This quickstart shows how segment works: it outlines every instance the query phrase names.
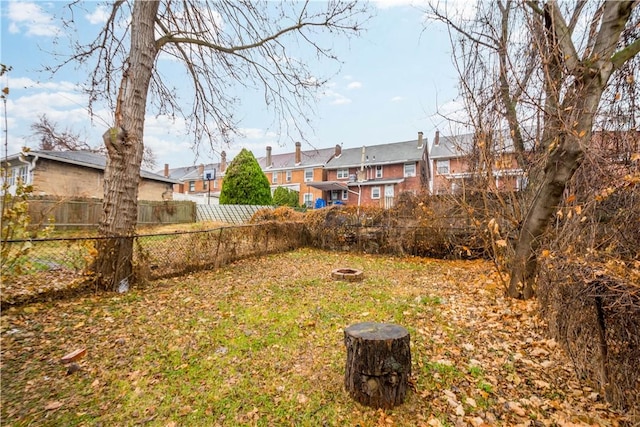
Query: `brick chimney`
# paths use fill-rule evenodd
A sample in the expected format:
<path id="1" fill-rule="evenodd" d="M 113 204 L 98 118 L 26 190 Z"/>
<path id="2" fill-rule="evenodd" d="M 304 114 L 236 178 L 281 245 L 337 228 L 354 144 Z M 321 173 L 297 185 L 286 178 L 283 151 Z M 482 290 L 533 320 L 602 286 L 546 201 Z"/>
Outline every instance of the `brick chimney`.
<path id="1" fill-rule="evenodd" d="M 337 144 L 335 147 L 335 153 L 334 157 L 339 157 L 341 154 L 341 145 Z"/>
<path id="2" fill-rule="evenodd" d="M 301 144 L 300 142 L 296 142 L 295 145 L 295 164 L 298 165 L 301 163 Z"/>
<path id="3" fill-rule="evenodd" d="M 439 146 L 439 142 L 440 136 L 439 130 L 436 130 L 435 135 L 434 142 L 434 146 Z"/>
<path id="4" fill-rule="evenodd" d="M 167 163 L 165 163 L 164 168 L 164 175 L 165 177 L 169 177 L 169 164 Z"/>
<path id="5" fill-rule="evenodd" d="M 423 148 L 423 133 L 424 132 L 420 131 L 418 133 L 418 144 L 417 148 L 419 149 Z"/>
<path id="6" fill-rule="evenodd" d="M 266 149 L 266 162 L 265 167 L 267 167 L 267 168 L 272 166 L 272 148 L 271 146 L 267 146 Z"/>
<path id="7" fill-rule="evenodd" d="M 221 153 L 221 157 L 219 169 L 220 169 L 220 173 L 223 173 L 226 169 L 227 165 L 226 156 L 226 151 L 222 151 Z"/>
<path id="8" fill-rule="evenodd" d="M 203 176 L 204 174 L 204 164 L 200 164 L 198 167 L 198 176 Z"/>

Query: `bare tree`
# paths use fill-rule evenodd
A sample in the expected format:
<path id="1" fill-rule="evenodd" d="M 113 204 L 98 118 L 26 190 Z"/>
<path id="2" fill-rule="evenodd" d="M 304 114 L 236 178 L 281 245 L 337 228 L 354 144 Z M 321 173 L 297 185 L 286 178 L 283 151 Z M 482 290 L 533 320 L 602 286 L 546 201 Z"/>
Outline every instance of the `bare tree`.
<path id="1" fill-rule="evenodd" d="M 585 152 L 590 146 L 594 122 L 602 96 L 606 89 L 611 75 L 640 52 L 640 37 L 626 38 L 625 34 L 635 32 L 639 24 L 638 1 L 601 2 L 588 17 L 584 1 L 577 2 L 573 8 L 564 13 L 556 1 L 549 1 L 542 5 L 537 2 L 527 3 L 533 12 L 532 19 L 544 27 L 544 42 L 537 48 L 544 65 L 543 69 L 546 83 L 546 105 L 543 140 L 549 153 L 542 180 L 524 219 L 515 250 L 508 293 L 510 297 L 527 299 L 533 296 L 537 259 L 536 254 L 541 238 L 560 203 L 566 186 L 582 162 Z M 586 43 L 581 47 L 574 42 L 576 23 L 585 18 L 589 24 L 585 31 Z"/>
<path id="2" fill-rule="evenodd" d="M 115 238 L 101 241 L 95 268 L 99 281 L 106 289 L 115 289 L 119 284 L 132 279 L 133 236 L 136 223 L 139 173 L 144 147 L 144 121 L 149 99 L 158 113 L 182 116 L 190 125 L 196 147 L 205 139 L 214 143 L 229 142 L 238 127 L 233 108 L 238 103 L 233 90 L 239 87 L 261 90 L 264 102 L 274 113 L 282 134 L 289 134 L 305 126 L 316 88 L 325 82 L 311 73 L 308 59 L 296 56 L 310 50 L 315 60 L 336 59 L 331 50 L 319 44 L 321 32 L 336 35 L 357 33 L 366 17 L 366 8 L 355 1 L 331 0 L 327 2 L 258 2 L 246 0 L 223 0 L 214 2 L 186 1 L 129 1 L 119 0 L 110 5 L 108 19 L 97 38 L 89 45 L 77 46 L 75 55 L 68 62 L 95 63 L 87 88 L 92 101 L 107 99 L 114 112 L 114 125 L 103 136 L 108 155 L 104 181 L 104 214 L 99 228 L 102 235 Z M 165 58 L 171 65 L 183 64 L 185 80 L 191 82 L 191 92 L 181 94 L 161 72 Z M 187 109 L 183 109 L 180 98 L 186 99 Z M 289 52 L 288 47 L 295 47 L 295 54 Z"/>
<path id="3" fill-rule="evenodd" d="M 478 122 L 494 108 L 507 123 L 517 151 L 525 152 L 522 137 L 523 124 L 536 115 L 542 124 L 538 155 L 545 165 L 531 186 L 534 192 L 521 224 L 514 250 L 508 294 L 515 298 L 530 298 L 534 293 L 533 285 L 537 267 L 536 252 L 549 222 L 561 202 L 566 185 L 581 164 L 585 151 L 589 149 L 594 121 L 611 76 L 640 52 L 638 1 L 594 2 L 577 1 L 560 4 L 553 0 L 545 2 L 529 1 L 524 4 L 506 0 L 495 3 L 500 14 L 486 13 L 494 4 L 480 3 L 473 21 L 460 23 L 434 7 L 430 12 L 456 33 L 463 60 L 461 78 L 464 97 L 476 131 L 486 135 L 488 121 Z M 511 38 L 515 27 L 526 49 L 514 50 L 517 45 Z M 491 58 L 497 58 L 498 66 L 491 66 Z M 527 157 L 522 156 L 519 162 L 523 166 Z"/>
<path id="4" fill-rule="evenodd" d="M 61 130 L 56 122 L 52 122 L 44 113 L 38 119 L 38 121 L 31 124 L 32 137 L 38 140 L 38 149 L 52 151 L 88 151 L 96 153 L 106 154 L 106 147 L 102 145 L 98 146 L 91 146 L 77 133 L 68 128 Z M 148 169 L 153 169 L 156 164 L 155 155 L 150 147 L 145 146 L 143 155 L 142 166 Z"/>
<path id="5" fill-rule="evenodd" d="M 79 134 L 74 132 L 70 129 L 59 130 L 58 124 L 51 121 L 44 113 L 38 117 L 38 121 L 31 124 L 32 136 L 39 141 L 38 149 L 42 150 L 59 151 L 63 151 L 67 150 L 72 151 L 84 150 L 91 151 L 99 151 L 82 140 Z"/>

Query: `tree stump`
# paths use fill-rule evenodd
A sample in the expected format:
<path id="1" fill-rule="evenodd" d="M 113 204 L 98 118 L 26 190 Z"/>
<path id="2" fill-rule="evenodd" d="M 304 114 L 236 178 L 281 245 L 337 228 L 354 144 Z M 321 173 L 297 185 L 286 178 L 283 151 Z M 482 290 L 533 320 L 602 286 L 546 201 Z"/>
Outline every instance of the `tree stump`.
<path id="1" fill-rule="evenodd" d="M 344 339 L 347 350 L 347 356 L 345 378 L 345 387 L 352 398 L 364 405 L 376 408 L 390 409 L 403 403 L 408 387 L 408 380 L 411 374 L 410 336 L 407 330 L 400 325 L 381 323 L 365 322 L 348 326 L 344 332 Z"/>

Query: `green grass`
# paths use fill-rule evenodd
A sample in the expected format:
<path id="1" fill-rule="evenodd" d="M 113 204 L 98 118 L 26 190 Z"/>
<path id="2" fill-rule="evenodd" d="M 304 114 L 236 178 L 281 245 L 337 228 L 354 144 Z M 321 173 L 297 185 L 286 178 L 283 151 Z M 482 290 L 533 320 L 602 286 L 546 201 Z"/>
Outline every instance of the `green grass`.
<path id="1" fill-rule="evenodd" d="M 470 286 L 480 263 L 442 262 L 440 270 L 432 261 L 334 253 L 305 249 L 236 263 L 217 270 L 153 282 L 124 294 L 103 294 L 3 310 L 0 327 L 2 343 L 2 424 L 9 426 L 47 425 L 256 426 L 363 426 L 390 425 L 385 417 L 391 417 L 393 425 L 414 426 L 436 417 L 444 425 L 456 425 L 453 410 L 441 397 L 444 390 L 452 390 L 463 400 L 466 395 L 476 400 L 477 408 L 464 407 L 466 411 L 494 410 L 496 391 L 505 387 L 488 383 L 488 367 L 470 367 L 460 345 L 477 337 L 453 312 L 466 312 L 459 304 L 492 306 L 494 299 L 457 298 L 455 308 L 448 302 L 457 285 L 449 280 L 451 270 L 465 287 Z M 412 369 L 416 390 L 409 393 L 403 406 L 383 412 L 357 405 L 344 390 L 344 327 L 362 321 L 396 322 L 410 329 L 412 346 Z M 340 266 L 362 269 L 366 277 L 360 283 L 331 280 L 330 271 Z M 82 369 L 70 376 L 58 359 L 76 348 L 87 348 L 87 356 L 77 362 Z M 519 369 L 509 360 L 505 375 Z M 495 376 L 504 360 L 490 370 Z"/>

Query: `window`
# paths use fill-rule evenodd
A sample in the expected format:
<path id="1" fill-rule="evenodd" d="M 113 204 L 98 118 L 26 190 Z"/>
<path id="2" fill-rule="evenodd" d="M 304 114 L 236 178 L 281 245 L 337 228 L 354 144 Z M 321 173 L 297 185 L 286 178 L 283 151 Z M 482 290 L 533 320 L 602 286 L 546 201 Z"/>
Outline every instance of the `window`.
<path id="1" fill-rule="evenodd" d="M 371 199 L 380 199 L 380 187 L 376 186 L 372 187 L 371 188 Z"/>
<path id="2" fill-rule="evenodd" d="M 195 192 L 195 181 L 189 181 L 189 192 Z"/>
<path id="3" fill-rule="evenodd" d="M 208 186 L 209 182 L 208 180 L 203 180 L 203 190 L 208 190 Z"/>
<path id="4" fill-rule="evenodd" d="M 415 163 L 408 163 L 404 165 L 404 176 L 407 177 L 412 177 L 416 176 L 416 167 Z"/>
<path id="5" fill-rule="evenodd" d="M 310 193 L 305 193 L 304 196 L 304 202 L 305 206 L 309 208 L 313 207 L 313 195 Z"/>
<path id="6" fill-rule="evenodd" d="M 286 173 L 286 180 L 287 182 L 291 182 L 292 178 L 292 172 L 291 170 L 287 170 Z"/>
<path id="7" fill-rule="evenodd" d="M 278 182 L 278 172 L 272 172 L 272 184 L 277 184 Z"/>
<path id="8" fill-rule="evenodd" d="M 337 172 L 337 179 L 345 179 L 349 178 L 349 170 L 347 169 L 338 169 Z"/>
<path id="9" fill-rule="evenodd" d="M 448 160 L 438 160 L 437 159 L 436 164 L 437 173 L 441 175 L 445 175 L 449 174 L 450 165 L 450 161 Z"/>
<path id="10" fill-rule="evenodd" d="M 313 169 L 305 169 L 305 174 L 304 178 L 305 182 L 308 182 L 313 180 Z"/>
<path id="11" fill-rule="evenodd" d="M 217 180 L 213 180 L 213 188 L 218 188 L 218 180 L 216 179 Z"/>
<path id="12" fill-rule="evenodd" d="M 333 200 L 338 200 L 339 196 L 339 190 L 332 190 L 330 194 L 330 199 Z"/>
<path id="13" fill-rule="evenodd" d="M 348 200 L 348 190 L 343 190 L 342 193 L 342 200 Z"/>
<path id="14" fill-rule="evenodd" d="M 381 165 L 376 165 L 375 172 L 375 177 L 378 178 L 382 178 L 383 176 L 383 166 Z"/>

